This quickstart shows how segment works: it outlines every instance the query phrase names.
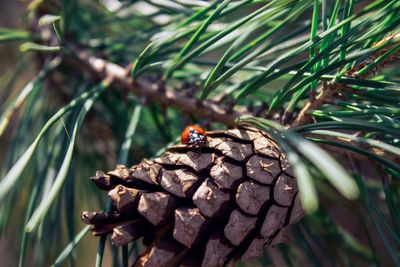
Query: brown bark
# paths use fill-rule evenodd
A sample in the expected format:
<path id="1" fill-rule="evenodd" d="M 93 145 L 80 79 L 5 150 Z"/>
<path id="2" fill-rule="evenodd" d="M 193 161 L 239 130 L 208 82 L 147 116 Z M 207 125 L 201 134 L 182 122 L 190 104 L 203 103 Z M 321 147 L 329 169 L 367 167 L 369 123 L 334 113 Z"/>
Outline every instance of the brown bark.
<path id="1" fill-rule="evenodd" d="M 174 107 L 184 112 L 194 115 L 198 117 L 207 118 L 215 122 L 220 122 L 228 126 L 234 126 L 237 118 L 243 115 L 248 115 L 249 113 L 245 111 L 233 110 L 227 113 L 227 107 L 211 100 L 206 100 L 200 101 L 175 90 L 168 88 L 160 88 L 158 84 L 151 81 L 145 77 L 134 80 L 128 76 L 128 71 L 123 67 L 103 59 L 92 56 L 85 52 L 77 48 L 71 47 L 77 56 L 76 58 L 68 58 L 67 61 L 72 65 L 80 69 L 85 72 L 90 72 L 102 80 L 105 77 L 114 77 L 114 83 L 122 88 L 130 91 L 140 96 L 144 96 L 149 100 L 157 103 L 162 106 Z"/>

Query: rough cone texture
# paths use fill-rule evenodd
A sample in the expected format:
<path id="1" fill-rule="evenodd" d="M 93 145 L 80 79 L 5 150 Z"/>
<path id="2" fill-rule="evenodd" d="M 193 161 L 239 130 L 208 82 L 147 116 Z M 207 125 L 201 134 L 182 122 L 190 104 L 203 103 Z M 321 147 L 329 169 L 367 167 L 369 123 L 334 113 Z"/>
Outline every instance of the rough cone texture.
<path id="1" fill-rule="evenodd" d="M 142 237 L 148 249 L 142 253 L 133 266 L 152 266 L 156 267 L 169 266 L 232 266 L 236 260 L 242 260 L 263 255 L 263 246 L 270 246 L 285 241 L 284 232 L 285 228 L 299 220 L 303 215 L 293 174 L 278 146 L 266 134 L 251 128 L 215 132 L 208 132 L 207 142 L 200 150 L 182 146 L 171 147 L 162 157 L 151 160 L 144 160 L 139 164 L 130 168 L 121 165 L 106 174 L 100 171 L 91 179 L 101 190 L 107 190 L 114 204 L 113 210 L 109 212 L 84 212 L 82 218 L 85 223 L 93 225 L 92 232 L 96 235 L 111 234 L 111 239 L 114 245 L 121 246 Z"/>

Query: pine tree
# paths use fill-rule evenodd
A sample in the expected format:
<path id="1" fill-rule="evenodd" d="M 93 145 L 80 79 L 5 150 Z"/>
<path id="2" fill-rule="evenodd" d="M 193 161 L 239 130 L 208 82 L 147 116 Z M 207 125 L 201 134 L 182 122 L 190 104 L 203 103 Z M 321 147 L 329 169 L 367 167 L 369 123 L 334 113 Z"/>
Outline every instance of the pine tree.
<path id="1" fill-rule="evenodd" d="M 0 233 L 10 244 L 10 251 L 19 251 L 19 267 L 29 260 L 35 266 L 69 263 L 79 265 L 83 251 L 92 253 L 97 265 L 132 266 L 226 266 L 237 264 L 287 266 L 311 265 L 330 266 L 400 265 L 400 223 L 399 216 L 400 188 L 399 109 L 400 3 L 394 0 L 359 1 L 229 0 L 203 1 L 35 0 L 26 5 L 25 29 L 0 29 L 0 42 L 19 48 L 21 55 L 18 67 L 0 76 L 0 141 L 4 144 L 0 189 Z M 206 142 L 200 148 L 178 143 L 182 129 L 195 123 L 207 130 Z M 79 244 L 90 230 L 100 238 L 96 258 L 93 249 Z M 21 88 L 20 84 L 33 69 L 37 74 Z M 104 256 L 105 246 L 109 239 L 111 254 Z"/>

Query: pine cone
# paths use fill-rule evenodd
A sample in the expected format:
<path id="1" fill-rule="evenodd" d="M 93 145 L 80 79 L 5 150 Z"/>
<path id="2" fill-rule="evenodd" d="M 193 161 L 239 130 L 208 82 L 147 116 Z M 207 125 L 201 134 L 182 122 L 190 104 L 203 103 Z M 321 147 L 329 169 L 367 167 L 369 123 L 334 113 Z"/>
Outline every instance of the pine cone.
<path id="1" fill-rule="evenodd" d="M 199 149 L 180 145 L 172 147 L 162 157 L 151 160 L 144 160 L 139 164 L 130 168 L 121 165 L 106 174 L 100 171 L 91 179 L 101 190 L 107 190 L 114 204 L 112 212 L 83 212 L 82 219 L 85 223 L 93 225 L 92 232 L 96 235 L 111 234 L 111 239 L 114 245 L 119 246 L 124 245 L 141 237 L 148 248 L 139 257 L 133 266 L 232 266 L 235 261 L 262 255 L 264 245 L 270 246 L 285 241 L 284 232 L 286 227 L 298 221 L 304 215 L 297 192 L 296 182 L 284 155 L 274 141 L 264 133 L 252 128 L 207 133 L 207 143 Z"/>

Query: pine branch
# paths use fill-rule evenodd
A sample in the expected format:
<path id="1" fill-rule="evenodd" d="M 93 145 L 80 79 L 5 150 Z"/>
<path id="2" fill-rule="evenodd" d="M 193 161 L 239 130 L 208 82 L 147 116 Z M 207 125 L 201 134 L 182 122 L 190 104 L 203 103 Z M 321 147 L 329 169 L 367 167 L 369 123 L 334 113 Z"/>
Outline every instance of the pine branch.
<path id="1" fill-rule="evenodd" d="M 107 77 L 112 78 L 114 83 L 121 88 L 134 92 L 137 96 L 144 97 L 161 105 L 172 107 L 172 106 L 184 112 L 200 117 L 205 118 L 222 123 L 229 127 L 236 127 L 236 119 L 244 115 L 248 115 L 248 112 L 228 111 L 228 107 L 214 101 L 206 100 L 199 100 L 192 97 L 186 96 L 182 93 L 169 89 L 161 88 L 162 84 L 150 80 L 145 76 L 134 81 L 129 75 L 129 70 L 116 64 L 103 59 L 91 56 L 84 51 L 76 49 L 77 59 L 72 63 L 85 71 L 91 72 L 100 79 Z M 311 118 L 310 111 L 317 109 L 333 97 L 338 92 L 348 90 L 352 90 L 341 83 L 331 83 L 322 89 L 321 93 L 312 101 L 308 102 L 292 125 L 294 127 L 307 124 Z M 393 162 L 398 162 L 393 155 L 382 150 L 378 150 L 372 147 L 364 147 L 370 152 L 389 159 Z M 348 151 L 337 149 L 332 146 L 324 146 L 324 149 L 339 154 L 347 155 Z M 357 158 L 366 160 L 366 158 L 355 153 L 351 153 Z M 341 141 L 351 144 L 351 140 L 340 139 Z M 385 62 L 386 67 L 389 62 Z"/>
<path id="2" fill-rule="evenodd" d="M 390 41 L 395 40 L 394 44 L 385 47 L 364 61 L 350 69 L 346 74 L 346 76 L 362 79 L 365 79 L 375 74 L 379 71 L 386 67 L 391 63 L 397 59 L 399 59 L 400 54 L 400 50 L 398 50 L 394 53 L 385 58 L 377 64 L 368 70 L 364 67 L 366 67 L 371 64 L 380 57 L 384 55 L 399 44 L 400 33 L 390 35 L 374 45 L 374 47 L 379 47 Z M 302 108 L 294 122 L 292 123 L 292 127 L 303 125 L 309 123 L 312 118 L 311 112 L 317 109 L 323 105 L 327 101 L 332 101 L 332 99 L 336 93 L 350 89 L 344 84 L 336 82 L 333 82 L 327 85 L 324 84 L 320 93 L 316 98 L 311 98 L 303 108 Z M 363 70 L 367 70 L 366 72 L 363 72 Z"/>
<path id="3" fill-rule="evenodd" d="M 184 112 L 200 117 L 209 119 L 213 121 L 222 123 L 228 126 L 234 126 L 236 118 L 248 114 L 247 112 L 243 111 L 227 110 L 229 108 L 210 100 L 199 100 L 195 98 L 187 96 L 175 90 L 165 88 L 165 86 L 160 82 L 155 82 L 151 81 L 146 77 L 139 78 L 134 81 L 129 75 L 129 71 L 123 67 L 103 59 L 88 55 L 86 52 L 76 49 L 77 60 L 71 63 L 85 71 L 90 71 L 97 77 L 101 79 L 104 77 L 114 77 L 114 83 L 123 88 L 132 91 L 137 95 L 158 103 L 158 104 L 176 108 Z"/>

